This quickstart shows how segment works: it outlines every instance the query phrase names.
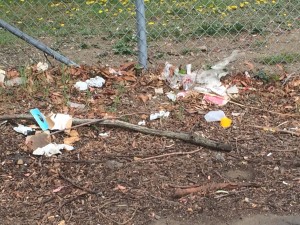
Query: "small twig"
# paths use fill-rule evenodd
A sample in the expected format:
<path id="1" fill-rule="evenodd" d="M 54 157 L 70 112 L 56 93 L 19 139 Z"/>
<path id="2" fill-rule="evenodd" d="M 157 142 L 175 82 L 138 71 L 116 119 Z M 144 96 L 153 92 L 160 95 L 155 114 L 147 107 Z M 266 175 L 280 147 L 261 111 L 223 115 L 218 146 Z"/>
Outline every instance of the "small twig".
<path id="1" fill-rule="evenodd" d="M 59 207 L 56 211 L 60 211 L 62 208 L 63 207 L 68 204 L 78 199 L 79 198 L 84 196 L 88 194 L 89 193 L 84 193 L 79 195 L 78 195 L 66 201 L 61 205 Z"/>
<path id="2" fill-rule="evenodd" d="M 62 163 L 79 163 L 88 164 L 99 163 L 103 163 L 103 160 L 66 160 L 60 159 L 62 160 L 56 160 L 57 162 Z"/>
<path id="3" fill-rule="evenodd" d="M 99 194 L 99 192 L 88 189 L 78 185 L 79 184 L 74 183 L 73 181 L 66 177 L 59 171 L 59 174 L 61 178 L 62 178 L 71 184 L 79 189 L 80 189 L 87 192 L 91 194 L 97 194 L 95 195 Z"/>
<path id="4" fill-rule="evenodd" d="M 44 56 L 52 68 L 53 66 L 54 68 L 54 66 L 50 60 L 49 60 L 48 56 L 44 51 Z"/>
<path id="5" fill-rule="evenodd" d="M 295 132 L 281 129 L 274 127 L 256 126 L 258 125 L 249 125 L 249 126 L 262 129 L 273 132 L 284 133 L 293 135 L 300 136 L 300 133 L 299 132 Z"/>
<path id="6" fill-rule="evenodd" d="M 187 155 L 196 153 L 200 151 L 202 149 L 198 149 L 193 151 L 187 152 L 177 152 L 164 154 L 156 156 L 149 157 L 137 160 L 140 161 L 144 161 L 156 159 L 170 156 L 179 155 Z"/>
<path id="7" fill-rule="evenodd" d="M 272 150 L 272 152 L 290 152 L 299 151 L 299 149 L 295 149 L 291 150 Z"/>
<path id="8" fill-rule="evenodd" d="M 300 117 L 300 114 L 286 114 L 273 111 L 267 110 L 264 109 L 251 106 L 247 106 L 240 103 L 235 102 L 231 100 L 229 102 L 236 105 L 240 106 L 240 107 L 253 109 L 266 112 L 273 114 L 279 115 L 282 116 L 299 117 Z"/>
<path id="9" fill-rule="evenodd" d="M 169 187 L 174 188 L 179 188 L 184 189 L 193 187 L 197 187 L 202 186 L 200 184 L 188 185 L 180 185 L 168 184 Z"/>
<path id="10" fill-rule="evenodd" d="M 123 222 L 119 222 L 115 220 L 110 218 L 102 212 L 99 210 L 105 207 L 107 205 L 113 202 L 117 202 L 115 201 L 109 201 L 105 203 L 99 207 L 98 207 L 97 211 L 104 217 L 115 223 L 119 224 L 120 225 L 124 225 L 126 224 L 133 219 L 135 215 L 138 208 L 135 209 L 131 217 L 127 220 Z"/>
<path id="11" fill-rule="evenodd" d="M 7 120 L 6 120 L 2 122 L 1 121 L 0 126 L 1 126 L 5 124 L 6 122 L 7 124 Z"/>
<path id="12" fill-rule="evenodd" d="M 283 87 L 289 80 L 291 78 L 295 75 L 295 72 L 294 72 L 290 74 L 285 78 L 285 79 L 282 84 Z"/>

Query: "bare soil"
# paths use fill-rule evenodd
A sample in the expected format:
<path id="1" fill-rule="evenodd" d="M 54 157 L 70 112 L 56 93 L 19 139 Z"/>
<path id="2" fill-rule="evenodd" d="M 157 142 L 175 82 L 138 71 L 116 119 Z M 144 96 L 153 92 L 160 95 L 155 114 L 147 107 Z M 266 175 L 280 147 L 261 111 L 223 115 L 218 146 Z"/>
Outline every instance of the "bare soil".
<path id="1" fill-rule="evenodd" d="M 18 124 L 30 125 L 34 122 L 26 120 L 16 120 L 0 121 L 0 182 L 0 212 L 1 224 L 150 224 L 154 225 L 169 224 L 236 224 L 242 217 L 260 214 L 271 215 L 300 215 L 300 202 L 299 113 L 300 83 L 295 75 L 283 86 L 282 82 L 290 73 L 285 70 L 278 69 L 282 80 L 265 83 L 253 77 L 246 80 L 243 71 L 249 70 L 240 58 L 236 63 L 232 73 L 224 81 L 244 88 L 234 101 L 240 104 L 229 103 L 221 108 L 234 122 L 230 128 L 224 129 L 217 123 L 207 123 L 202 116 L 210 110 L 216 110 L 220 107 L 204 102 L 202 94 L 195 94 L 174 103 L 169 101 L 165 95 L 156 95 L 154 88 L 162 87 L 165 93 L 171 91 L 169 87 L 158 79 L 160 75 L 153 70 L 140 77 L 136 77 L 134 82 L 108 78 L 104 88 L 91 90 L 90 95 L 78 92 L 71 87 L 78 80 L 95 76 L 90 67 L 85 68 L 86 73 L 72 74 L 72 78 L 68 83 L 67 93 L 70 101 L 83 103 L 87 106 L 83 110 L 67 107 L 62 96 L 65 90 L 61 82 L 62 73 L 53 68 L 51 74 L 54 80 L 48 92 L 34 92 L 30 86 L 22 87 L 8 87 L 1 89 L 0 102 L 0 115 L 25 114 L 32 108 L 38 107 L 42 112 L 66 112 L 77 118 L 101 118 L 105 115 L 116 116 L 128 115 L 119 119 L 135 124 L 152 113 L 162 109 L 171 111 L 170 117 L 152 121 L 146 119 L 147 127 L 199 135 L 212 140 L 229 144 L 235 149 L 229 153 L 219 152 L 174 139 L 143 134 L 119 128 L 95 125 L 76 128 L 81 140 L 73 144 L 76 149 L 50 158 L 34 156 L 25 145 L 25 136 L 12 130 Z M 176 187 L 188 186 L 189 187 L 224 183 L 250 183 L 255 185 L 247 187 L 238 187 L 221 190 L 207 190 L 203 192 L 194 193 L 178 198 L 174 197 Z M 69 52 L 65 49 L 68 56 L 82 57 L 80 61 L 95 63 L 96 50 L 81 55 L 82 51 Z M 123 58 L 112 59 L 102 57 L 101 61 L 119 65 Z M 8 64 L 17 63 L 21 58 L 16 51 L 11 60 L 5 57 Z M 61 143 L 66 134 L 61 133 L 54 135 L 54 142 Z M 285 224 L 299 224 L 297 216 Z M 109 132 L 109 137 L 100 137 L 99 133 Z M 41 79 L 46 74 L 37 74 L 35 80 Z M 167 59 L 171 62 L 181 56 L 173 56 Z M 217 52 L 220 59 L 227 51 Z M 158 158 L 146 160 L 141 159 L 158 156 Z M 257 67 L 253 60 L 245 58 L 251 62 Z M 147 96 L 147 100 L 141 101 Z"/>

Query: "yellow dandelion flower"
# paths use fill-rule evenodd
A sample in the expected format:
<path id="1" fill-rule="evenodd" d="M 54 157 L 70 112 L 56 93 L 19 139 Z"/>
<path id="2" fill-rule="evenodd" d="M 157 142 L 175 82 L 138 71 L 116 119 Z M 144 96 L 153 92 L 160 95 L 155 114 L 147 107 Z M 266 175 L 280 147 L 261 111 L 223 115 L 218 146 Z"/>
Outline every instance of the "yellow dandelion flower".
<path id="1" fill-rule="evenodd" d="M 227 6 L 227 9 L 230 10 L 236 10 L 238 7 L 235 5 L 230 5 L 232 6 Z"/>

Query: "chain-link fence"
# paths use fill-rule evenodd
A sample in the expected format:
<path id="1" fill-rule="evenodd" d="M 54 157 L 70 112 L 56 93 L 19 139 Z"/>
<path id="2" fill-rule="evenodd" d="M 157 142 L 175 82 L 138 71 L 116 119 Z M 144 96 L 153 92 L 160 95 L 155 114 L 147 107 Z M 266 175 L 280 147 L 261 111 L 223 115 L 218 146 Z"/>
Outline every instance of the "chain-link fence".
<path id="1" fill-rule="evenodd" d="M 191 63 L 197 66 L 210 64 L 237 49 L 245 51 L 248 59 L 265 66 L 274 65 L 282 63 L 295 70 L 299 69 L 300 51 L 300 0 L 250 0 L 246 1 L 236 0 L 144 0 L 147 35 L 149 66 L 168 60 L 178 63 Z M 91 64 L 99 63 L 110 64 L 119 64 L 125 60 L 136 60 L 138 54 L 136 28 L 136 1 L 132 0 L 70 0 L 60 1 L 42 0 L 38 1 L 28 0 L 0 1 L 1 19 L 17 27 L 28 34 L 36 38 L 80 64 L 84 63 Z M 9 33 L 2 29 L 0 33 L 0 44 L 1 48 L 0 57 L 1 66 L 27 63 L 33 60 L 37 61 L 44 57 L 42 53 L 37 51 Z"/>

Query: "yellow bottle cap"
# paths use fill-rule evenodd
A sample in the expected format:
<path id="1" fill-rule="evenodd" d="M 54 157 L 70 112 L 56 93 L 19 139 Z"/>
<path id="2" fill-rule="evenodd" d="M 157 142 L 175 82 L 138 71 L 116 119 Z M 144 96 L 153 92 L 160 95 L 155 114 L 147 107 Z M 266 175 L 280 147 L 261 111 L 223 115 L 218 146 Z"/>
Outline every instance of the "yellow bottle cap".
<path id="1" fill-rule="evenodd" d="M 223 117 L 222 119 L 221 117 L 220 124 L 223 128 L 227 128 L 231 126 L 232 120 L 227 117 Z"/>

